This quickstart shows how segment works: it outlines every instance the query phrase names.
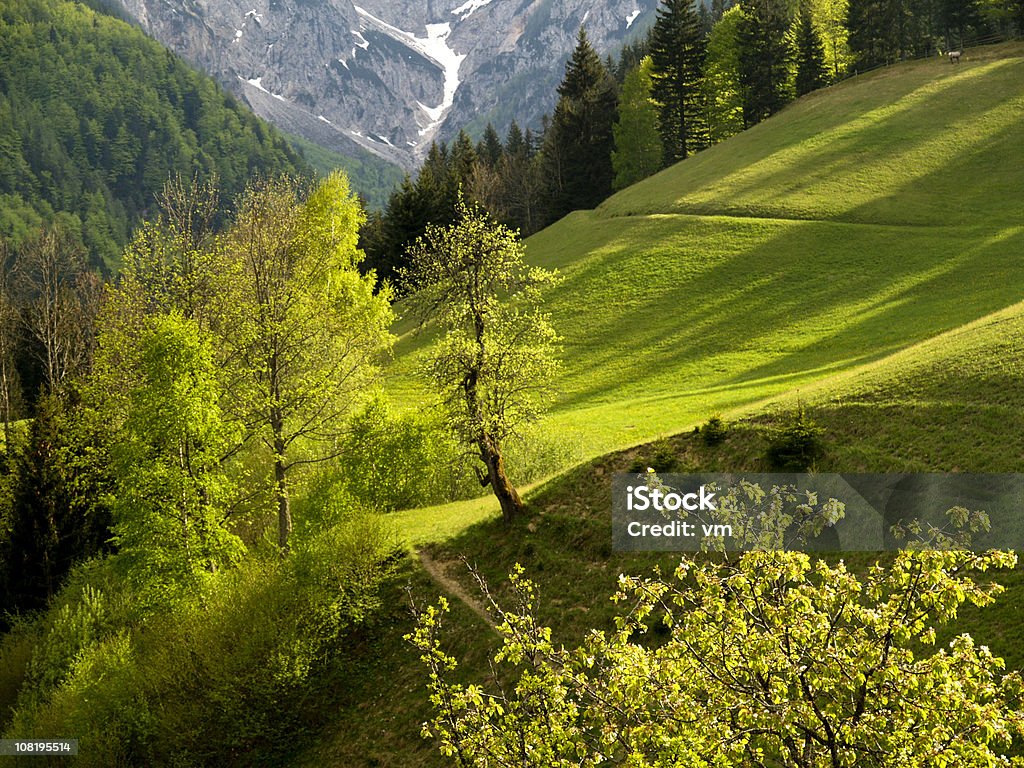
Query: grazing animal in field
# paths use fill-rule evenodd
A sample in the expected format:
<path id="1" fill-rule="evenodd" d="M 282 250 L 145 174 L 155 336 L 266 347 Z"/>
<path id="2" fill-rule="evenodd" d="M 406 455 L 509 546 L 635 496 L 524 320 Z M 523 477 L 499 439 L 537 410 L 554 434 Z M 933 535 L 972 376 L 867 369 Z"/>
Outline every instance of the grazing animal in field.
<path id="1" fill-rule="evenodd" d="M 952 51 L 948 52 L 948 56 L 950 61 L 950 63 L 954 63 L 959 64 L 962 51 L 958 50 L 956 51 Z"/>

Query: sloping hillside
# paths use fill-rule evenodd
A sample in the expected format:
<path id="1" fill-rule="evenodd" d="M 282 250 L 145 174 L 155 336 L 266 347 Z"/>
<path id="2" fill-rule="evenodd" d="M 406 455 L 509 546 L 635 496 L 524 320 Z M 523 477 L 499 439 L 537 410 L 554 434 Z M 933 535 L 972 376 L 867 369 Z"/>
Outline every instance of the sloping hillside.
<path id="1" fill-rule="evenodd" d="M 550 429 L 579 441 L 585 457 L 678 431 L 717 412 L 729 413 L 854 369 L 1017 302 L 1024 272 L 1023 169 L 1011 158 L 1024 157 L 1024 46 L 1017 44 L 969 52 L 959 67 L 935 58 L 871 73 L 801 99 L 774 118 L 618 194 L 596 211 L 575 213 L 527 241 L 530 260 L 561 269 L 567 279 L 547 297 L 553 321 L 565 340 L 565 370 L 558 383 L 562 392 L 548 422 Z M 393 378 L 404 399 L 415 399 L 419 387 L 408 377 L 424 340 L 408 336 L 399 344 L 399 363 Z"/>
<path id="2" fill-rule="evenodd" d="M 823 428 L 826 451 L 820 471 L 1017 471 L 1024 451 L 1024 305 L 1019 288 L 1024 272 L 1024 169 L 1015 160 L 1024 149 L 1024 45 L 970 52 L 960 70 L 936 59 L 894 67 L 805 98 L 768 122 L 620 194 L 594 212 L 579 212 L 530 239 L 527 252 L 535 262 L 561 268 L 567 279 L 548 299 L 567 348 L 561 399 L 545 425 L 553 440 L 574 432 L 592 458 L 527 493 L 529 515 L 510 530 L 502 526 L 495 504 L 483 500 L 393 514 L 398 529 L 425 551 L 433 572 L 443 565 L 470 595 L 474 587 L 459 557 L 477 565 L 493 585 L 519 561 L 539 586 L 539 612 L 561 642 L 575 643 L 589 627 L 611 628 L 609 597 L 619 571 L 642 573 L 674 556 L 611 552 L 609 474 L 661 460 L 681 471 L 764 470 L 768 433 L 802 407 Z M 367 665 L 352 679 L 354 699 L 364 704 L 341 711 L 339 724 L 299 761 L 300 765 L 443 765 L 416 736 L 429 709 L 414 651 L 400 643 L 400 627 L 366 649 Z M 1008 590 L 992 609 L 966 609 L 947 635 L 968 631 L 1018 669 L 1024 661 L 1021 615 L 1024 577 L 1019 569 L 999 577 Z M 443 590 L 452 595 L 451 650 L 478 681 L 489 674 L 482 655 L 495 644 L 489 629 L 424 569 L 410 578 L 419 600 Z M 404 336 L 393 379 L 413 401 L 420 393 L 407 375 L 429 337 Z M 725 442 L 710 447 L 688 430 L 718 410 L 731 422 Z M 847 556 L 853 569 L 867 566 L 874 554 Z"/>

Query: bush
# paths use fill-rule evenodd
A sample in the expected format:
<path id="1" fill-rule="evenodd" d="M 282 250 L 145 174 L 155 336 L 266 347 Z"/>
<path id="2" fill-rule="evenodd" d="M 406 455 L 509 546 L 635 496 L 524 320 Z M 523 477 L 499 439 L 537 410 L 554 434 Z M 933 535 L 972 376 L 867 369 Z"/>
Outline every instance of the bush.
<path id="1" fill-rule="evenodd" d="M 379 587 L 396 555 L 395 539 L 377 516 L 353 515 L 340 524 L 296 543 L 289 559 L 249 557 L 238 568 L 220 573 L 201 599 L 179 603 L 165 613 L 151 615 L 143 622 L 126 622 L 119 596 L 111 597 L 105 585 L 105 613 L 96 608 L 96 599 L 68 601 L 50 611 L 41 622 L 46 628 L 32 663 L 47 674 L 31 673 L 9 730 L 11 734 L 72 733 L 80 739 L 79 766 L 147 765 L 152 766 L 280 764 L 315 716 L 304 703 L 314 700 L 329 663 L 341 653 L 345 639 L 357 628 L 369 625 L 379 605 Z M 65 637 L 68 624 L 76 630 Z"/>
<path id="2" fill-rule="evenodd" d="M 710 446 L 714 446 L 723 442 L 728 432 L 728 428 L 719 415 L 714 415 L 700 428 L 700 435 L 705 445 Z"/>
<path id="3" fill-rule="evenodd" d="M 822 438 L 822 430 L 805 415 L 804 410 L 800 408 L 797 413 L 795 419 L 770 438 L 767 453 L 767 457 L 771 467 L 777 470 L 800 472 L 806 471 L 824 456 L 824 444 Z"/>
<path id="4" fill-rule="evenodd" d="M 318 481 L 321 487 L 320 498 L 311 498 L 312 504 L 330 504 L 329 499 L 340 493 L 356 506 L 377 511 L 391 511 L 439 503 L 473 494 L 471 474 L 464 470 L 460 473 L 460 450 L 451 438 L 438 413 L 428 409 L 397 413 L 382 399 L 375 399 L 350 422 L 349 432 L 342 444 L 339 459 L 323 469 Z"/>
<path id="5" fill-rule="evenodd" d="M 656 472 L 670 472 L 676 468 L 678 461 L 674 447 L 670 441 L 663 438 L 645 447 L 644 452 L 631 463 L 628 471 L 638 473 L 643 472 L 652 467 Z"/>

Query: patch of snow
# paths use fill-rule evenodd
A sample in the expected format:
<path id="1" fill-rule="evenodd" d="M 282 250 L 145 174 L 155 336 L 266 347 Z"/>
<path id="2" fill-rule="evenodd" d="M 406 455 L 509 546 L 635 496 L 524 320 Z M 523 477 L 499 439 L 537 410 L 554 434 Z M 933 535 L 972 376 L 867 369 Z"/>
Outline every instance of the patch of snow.
<path id="1" fill-rule="evenodd" d="M 347 69 L 349 69 L 347 62 L 343 59 L 340 58 L 336 60 L 343 66 Z"/>
<path id="2" fill-rule="evenodd" d="M 477 10 L 488 5 L 493 0 L 469 0 L 462 5 L 451 11 L 451 15 L 459 16 L 461 22 L 468 18 Z"/>
<path id="3" fill-rule="evenodd" d="M 410 140 L 405 143 L 409 146 L 412 147 L 413 147 L 417 146 L 416 142 Z"/>
<path id="4" fill-rule="evenodd" d="M 324 117 L 325 116 L 321 114 L 317 116 L 319 120 L 324 122 L 328 124 L 329 125 L 333 125 L 330 120 Z"/>
<path id="5" fill-rule="evenodd" d="M 360 31 L 356 30 L 349 30 L 357 38 L 356 42 L 356 46 L 365 50 L 369 48 L 369 43 L 363 36 Z"/>
<path id="6" fill-rule="evenodd" d="M 250 85 L 256 88 L 260 91 L 269 95 L 278 100 L 287 102 L 288 100 L 281 95 L 272 93 L 262 85 L 262 77 L 246 80 L 240 76 L 238 76 L 240 80 L 243 80 Z"/>
<path id="7" fill-rule="evenodd" d="M 258 13 L 256 9 L 253 9 L 246 13 L 245 18 L 253 18 L 257 24 L 262 25 L 263 19 L 262 14 Z"/>
<path id="8" fill-rule="evenodd" d="M 584 16 L 581 22 L 581 25 L 585 24 L 590 14 L 590 9 L 588 9 L 584 15 Z"/>
<path id="9" fill-rule="evenodd" d="M 425 105 L 421 102 L 417 101 L 417 105 L 429 116 L 432 122 L 439 122 L 441 115 L 443 112 L 443 105 L 432 108 Z M 421 130 L 419 135 L 423 135 L 426 130 Z"/>
<path id="10" fill-rule="evenodd" d="M 417 102 L 430 119 L 430 123 L 419 131 L 420 136 L 436 131 L 443 116 L 454 103 L 455 94 L 460 84 L 458 74 L 462 61 L 466 58 L 466 54 L 458 54 L 448 46 L 447 39 L 451 32 L 451 23 L 426 24 L 427 38 L 420 38 L 411 33 L 399 29 L 377 18 L 359 6 L 353 6 L 357 13 L 371 22 L 395 39 L 403 43 L 436 64 L 444 74 L 443 99 L 437 107 L 429 107 Z"/>
<path id="11" fill-rule="evenodd" d="M 250 85 L 265 93 L 269 93 L 266 88 L 263 87 L 262 82 L 262 77 L 257 77 L 257 78 L 246 80 L 245 81 Z M 240 75 L 238 79 L 243 79 Z"/>
<path id="12" fill-rule="evenodd" d="M 641 10 L 637 9 L 630 13 L 627 17 L 626 21 L 628 30 L 631 26 L 641 13 Z"/>
<path id="13" fill-rule="evenodd" d="M 240 39 L 243 35 L 243 31 L 240 29 L 236 29 L 235 34 L 235 39 Z"/>

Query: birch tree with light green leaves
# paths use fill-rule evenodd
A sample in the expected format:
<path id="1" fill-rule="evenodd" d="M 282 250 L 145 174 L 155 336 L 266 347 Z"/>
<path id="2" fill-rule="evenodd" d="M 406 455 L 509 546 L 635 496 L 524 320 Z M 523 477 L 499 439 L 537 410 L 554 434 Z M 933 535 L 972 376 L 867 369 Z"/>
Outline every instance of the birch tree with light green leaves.
<path id="1" fill-rule="evenodd" d="M 242 197 L 234 223 L 224 240 L 228 277 L 214 332 L 221 338 L 229 371 L 228 402 L 234 417 L 269 451 L 273 467 L 272 493 L 278 516 L 278 546 L 286 552 L 293 526 L 290 499 L 293 469 L 335 456 L 345 420 L 363 403 L 376 382 L 380 366 L 393 341 L 389 328 L 393 318 L 387 291 L 374 292 L 375 274 L 361 274 L 358 266 L 364 255 L 357 247 L 358 229 L 365 216 L 343 173 L 334 173 L 306 192 L 297 181 L 285 178 L 252 182 Z"/>
<path id="2" fill-rule="evenodd" d="M 177 314 L 151 316 L 142 323 L 135 345 L 119 351 L 119 363 L 129 363 L 132 380 L 120 398 L 108 398 L 106 414 L 118 422 L 111 448 L 114 485 L 111 499 L 113 539 L 119 549 L 116 558 L 145 606 L 165 605 L 184 595 L 202 594 L 204 582 L 221 568 L 236 562 L 243 552 L 242 543 L 225 528 L 224 503 L 232 494 L 232 483 L 221 459 L 239 439 L 239 428 L 228 421 L 220 408 L 221 386 L 211 346 L 194 321 Z M 107 363 L 106 346 L 101 346 L 99 366 L 102 371 Z M 119 336 L 101 337 L 101 345 Z"/>

